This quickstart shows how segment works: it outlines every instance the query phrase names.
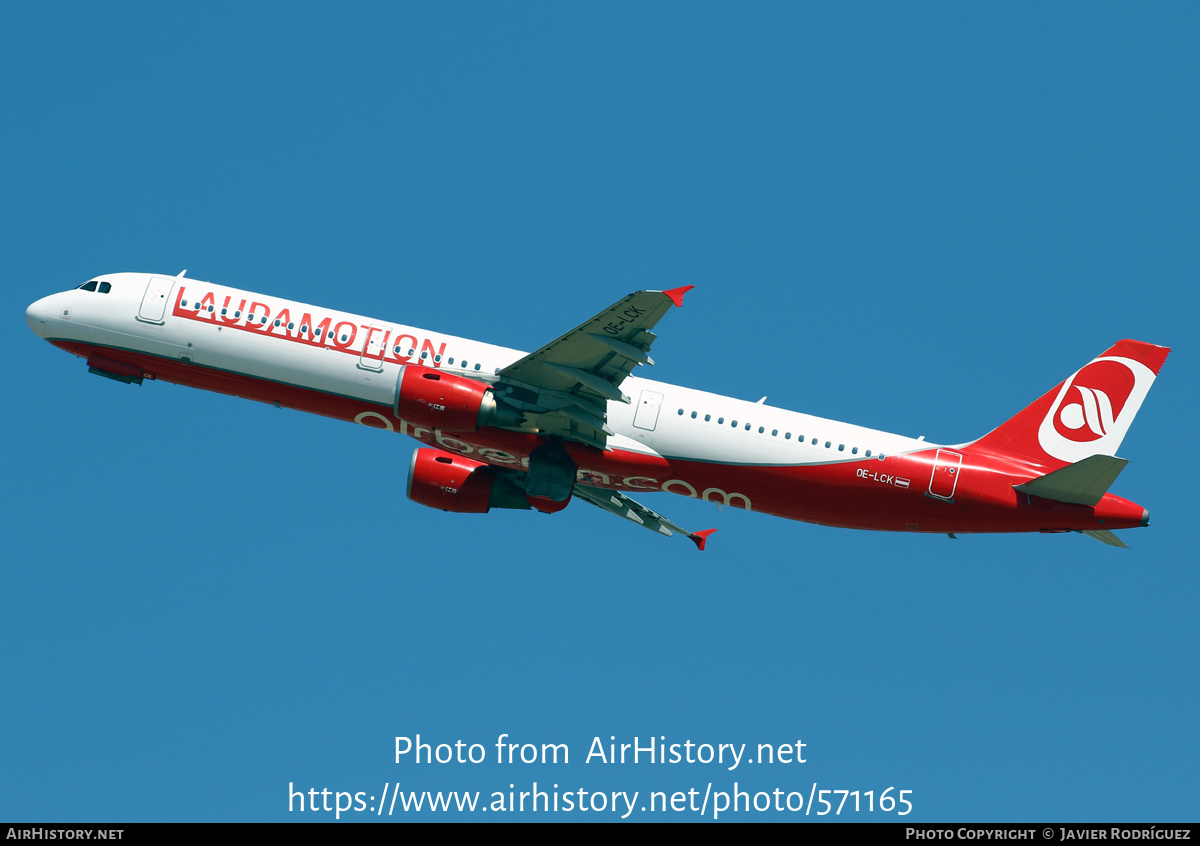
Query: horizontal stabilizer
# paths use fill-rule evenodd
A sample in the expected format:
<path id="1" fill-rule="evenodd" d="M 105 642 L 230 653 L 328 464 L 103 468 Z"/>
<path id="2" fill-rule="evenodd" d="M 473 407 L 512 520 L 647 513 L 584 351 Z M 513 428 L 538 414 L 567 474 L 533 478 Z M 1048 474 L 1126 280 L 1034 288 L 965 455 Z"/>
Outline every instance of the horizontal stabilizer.
<path id="1" fill-rule="evenodd" d="M 1129 461 L 1125 459 L 1104 455 L 1093 455 L 1020 485 L 1013 486 L 1019 492 L 1055 501 L 1090 506 L 1097 505 Z"/>
<path id="2" fill-rule="evenodd" d="M 1081 533 L 1108 545 L 1121 548 L 1128 548 L 1112 531 L 1106 530 L 1085 530 Z"/>

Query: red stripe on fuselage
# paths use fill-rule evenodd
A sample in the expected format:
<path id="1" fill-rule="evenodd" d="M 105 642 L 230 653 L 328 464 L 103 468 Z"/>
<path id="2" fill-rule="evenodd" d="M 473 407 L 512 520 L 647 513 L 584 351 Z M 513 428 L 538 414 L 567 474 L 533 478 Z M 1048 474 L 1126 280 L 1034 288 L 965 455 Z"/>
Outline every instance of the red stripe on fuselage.
<path id="1" fill-rule="evenodd" d="M 99 353 L 114 361 L 140 368 L 154 379 L 271 404 L 408 435 L 428 445 L 438 447 L 498 466 L 521 470 L 527 469 L 529 453 L 545 442 L 547 438 L 533 434 L 488 428 L 474 433 L 445 433 L 414 424 L 395 416 L 390 406 L 233 372 L 132 351 L 54 339 L 55 346 L 83 358 Z M 565 448 L 581 469 L 580 480 L 587 484 L 623 490 L 659 490 L 660 482 L 671 479 L 671 465 L 660 457 L 621 450 L 603 452 L 592 447 L 568 443 Z"/>
<path id="2" fill-rule="evenodd" d="M 952 533 L 1046 531 L 1129 528 L 1142 525 L 1143 508 L 1109 493 L 1095 508 L 1030 497 L 1014 491 L 1012 485 L 1041 474 L 1000 468 L 995 461 L 972 463 L 971 453 L 964 451 L 958 487 L 952 500 L 940 499 L 928 493 L 937 451 L 933 450 L 884 458 L 801 466 L 732 466 L 671 459 L 672 474 L 691 485 L 695 494 L 673 485 L 672 491 L 723 503 L 723 491 L 738 491 L 752 502 L 753 510 L 824 525 L 858 529 Z"/>
<path id="3" fill-rule="evenodd" d="M 929 495 L 938 449 L 877 459 L 785 466 L 734 465 L 670 459 L 622 450 L 603 451 L 569 442 L 565 447 L 579 467 L 579 481 L 594 486 L 630 491 L 665 491 L 796 520 L 846 528 L 947 533 L 1045 531 L 1130 528 L 1142 525 L 1143 508 L 1109 493 L 1096 508 L 1066 504 L 1018 494 L 1012 487 L 1047 471 L 1015 457 L 956 450 L 963 457 L 952 499 Z M 426 444 L 520 472 L 528 467 L 528 455 L 547 439 L 533 434 L 494 429 L 452 434 L 417 426 L 395 416 L 390 406 L 132 351 L 59 340 L 53 344 L 82 358 L 96 354 L 139 368 L 160 380 L 249 399 L 406 434 Z"/>

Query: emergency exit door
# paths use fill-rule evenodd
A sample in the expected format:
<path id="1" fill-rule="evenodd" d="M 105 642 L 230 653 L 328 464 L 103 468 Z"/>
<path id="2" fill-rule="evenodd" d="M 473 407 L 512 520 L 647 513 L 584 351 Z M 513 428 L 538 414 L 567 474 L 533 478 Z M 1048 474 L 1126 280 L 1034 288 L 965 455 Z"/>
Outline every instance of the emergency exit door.
<path id="1" fill-rule="evenodd" d="M 638 428 L 650 431 L 655 430 L 663 399 L 663 394 L 646 389 L 642 391 L 634 418 L 633 425 Z"/>

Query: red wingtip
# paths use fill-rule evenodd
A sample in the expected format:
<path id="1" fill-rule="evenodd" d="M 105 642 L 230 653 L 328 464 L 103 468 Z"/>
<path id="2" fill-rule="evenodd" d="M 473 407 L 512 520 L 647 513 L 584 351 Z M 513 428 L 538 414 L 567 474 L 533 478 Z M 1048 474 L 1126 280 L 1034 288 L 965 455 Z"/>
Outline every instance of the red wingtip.
<path id="1" fill-rule="evenodd" d="M 709 529 L 690 534 L 689 537 L 697 546 L 700 551 L 704 551 L 707 538 L 712 534 L 718 530 L 716 529 Z"/>
<path id="2" fill-rule="evenodd" d="M 662 292 L 671 299 L 675 306 L 682 307 L 683 295 L 695 287 L 694 285 L 689 285 L 667 290 Z"/>

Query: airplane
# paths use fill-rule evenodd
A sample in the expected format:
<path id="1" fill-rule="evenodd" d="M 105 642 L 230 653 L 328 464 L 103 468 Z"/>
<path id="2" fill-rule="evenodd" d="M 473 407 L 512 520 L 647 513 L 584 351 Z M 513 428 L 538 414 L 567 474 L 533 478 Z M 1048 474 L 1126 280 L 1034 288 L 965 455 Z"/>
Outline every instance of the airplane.
<path id="1" fill-rule="evenodd" d="M 129 384 L 160 380 L 293 408 L 412 437 L 420 443 L 411 457 L 406 495 L 421 505 L 450 512 L 484 513 L 493 508 L 558 512 L 577 498 L 663 535 L 682 534 L 702 550 L 714 530 L 688 531 L 629 496 L 661 491 L 825 526 L 918 533 L 1079 532 L 1112 546 L 1125 547 L 1113 530 L 1149 525 L 1147 509 L 1107 492 L 1128 461 L 1114 456 L 1170 349 L 1133 340 L 1119 341 L 999 427 L 971 442 L 943 445 L 633 376 L 634 368 L 652 365 L 653 327 L 693 286 L 633 293 L 532 353 L 190 279 L 185 271 L 176 276 L 132 272 L 103 275 L 29 305 L 25 319 L 36 335 L 85 360 L 90 373 Z"/>

